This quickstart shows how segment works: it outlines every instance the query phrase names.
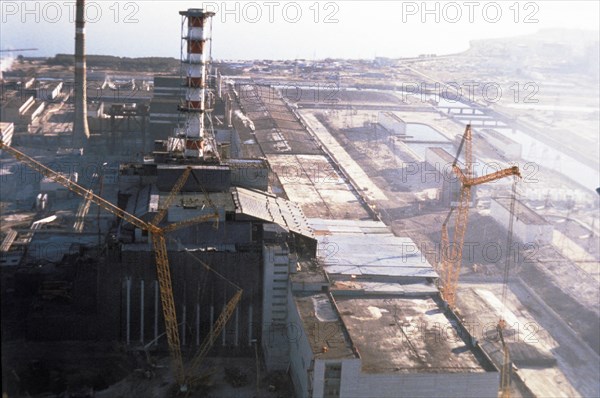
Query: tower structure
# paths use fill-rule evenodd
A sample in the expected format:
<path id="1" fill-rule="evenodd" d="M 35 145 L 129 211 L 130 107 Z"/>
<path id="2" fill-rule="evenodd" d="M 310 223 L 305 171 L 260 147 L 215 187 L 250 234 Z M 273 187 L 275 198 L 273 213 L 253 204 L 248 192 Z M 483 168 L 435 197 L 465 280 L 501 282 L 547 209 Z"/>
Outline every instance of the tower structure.
<path id="1" fill-rule="evenodd" d="M 73 146 L 77 148 L 83 148 L 90 135 L 87 117 L 87 89 L 85 43 L 85 0 L 76 0 L 76 6 L 75 58 L 75 76 L 74 80 L 75 88 L 75 116 L 73 128 Z"/>
<path id="2" fill-rule="evenodd" d="M 207 95 L 207 71 L 210 60 L 207 56 L 210 52 L 210 40 L 213 12 L 207 12 L 201 9 L 190 9 L 180 12 L 182 19 L 181 42 L 181 68 L 183 92 L 180 104 L 178 109 L 181 115 L 182 124 L 176 130 L 175 136 L 169 140 L 169 150 L 173 155 L 191 160 L 210 162 L 218 161 L 218 154 L 213 132 L 205 127 L 205 115 L 207 111 L 206 101 Z"/>

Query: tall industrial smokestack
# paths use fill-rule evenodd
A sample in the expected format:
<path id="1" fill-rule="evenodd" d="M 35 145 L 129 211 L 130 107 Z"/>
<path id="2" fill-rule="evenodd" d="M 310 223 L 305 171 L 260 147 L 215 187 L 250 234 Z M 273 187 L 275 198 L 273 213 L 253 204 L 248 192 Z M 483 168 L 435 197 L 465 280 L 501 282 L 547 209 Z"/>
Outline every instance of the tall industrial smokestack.
<path id="1" fill-rule="evenodd" d="M 77 148 L 83 148 L 90 135 L 87 117 L 87 97 L 86 90 L 87 86 L 86 75 L 85 35 L 85 0 L 76 0 L 76 24 L 75 47 L 75 116 L 73 132 L 73 146 Z"/>
<path id="2" fill-rule="evenodd" d="M 211 61 L 207 60 L 208 49 L 206 45 L 210 37 L 213 12 L 206 12 L 201 9 L 190 9 L 179 12 L 182 17 L 182 39 L 185 43 L 186 51 L 184 56 L 182 52 L 182 70 L 184 74 L 185 97 L 179 109 L 186 119 L 184 128 L 185 142 L 184 156 L 190 158 L 197 158 L 206 160 L 213 159 L 216 155 L 216 149 L 205 128 L 204 121 L 206 109 L 207 81 L 207 63 Z"/>

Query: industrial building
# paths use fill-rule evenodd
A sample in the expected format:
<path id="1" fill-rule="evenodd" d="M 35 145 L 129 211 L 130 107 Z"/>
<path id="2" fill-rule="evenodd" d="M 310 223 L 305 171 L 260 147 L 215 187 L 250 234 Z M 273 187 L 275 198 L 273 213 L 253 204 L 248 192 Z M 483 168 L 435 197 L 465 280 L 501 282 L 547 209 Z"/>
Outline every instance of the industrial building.
<path id="1" fill-rule="evenodd" d="M 378 116 L 378 123 L 387 130 L 390 134 L 395 135 L 406 135 L 406 122 L 392 112 L 380 112 Z"/>
<path id="2" fill-rule="evenodd" d="M 483 129 L 482 132 L 486 138 L 486 141 L 491 145 L 503 156 L 508 159 L 514 159 L 521 158 L 522 152 L 522 147 L 519 143 L 495 130 L 491 129 Z"/>
<path id="3" fill-rule="evenodd" d="M 449 206 L 454 205 L 459 201 L 461 184 L 459 179 L 453 174 L 452 167 L 455 157 L 442 148 L 438 147 L 427 147 L 425 154 L 425 163 L 423 163 L 423 174 L 426 174 L 428 171 L 437 173 L 436 181 L 438 181 L 440 186 L 439 190 L 438 199 L 443 206 Z M 476 195 L 473 194 L 471 204 L 474 205 Z M 472 189 L 475 193 L 476 188 Z M 460 161 L 457 164 L 462 165 Z"/>
<path id="4" fill-rule="evenodd" d="M 34 80 L 22 79 L 17 86 L 28 86 L 27 98 L 18 98 L 12 88 L 2 100 L 2 210 L 8 209 L 0 249 L 3 306 L 3 340 L 33 345 L 23 360 L 15 347 L 7 356 L 11 371 L 3 370 L 3 391 L 8 395 L 43 394 L 53 389 L 66 396 L 168 396 L 175 393 L 204 396 L 388 397 L 499 397 L 513 389 L 521 396 L 537 396 L 541 391 L 596 392 L 599 386 L 577 385 L 571 368 L 561 357 L 579 357 L 572 352 L 553 354 L 571 336 L 594 349 L 593 322 L 586 327 L 560 321 L 561 335 L 551 335 L 549 323 L 581 308 L 595 294 L 578 278 L 579 294 L 563 297 L 556 314 L 541 304 L 516 300 L 531 296 L 542 303 L 550 290 L 558 291 L 554 266 L 546 267 L 541 260 L 526 268 L 522 276 L 472 249 L 478 245 L 508 238 L 544 246 L 544 258 L 552 259 L 553 224 L 515 195 L 496 197 L 501 188 L 481 189 L 483 183 L 520 175 L 517 167 L 483 175 L 470 171 L 448 151 L 458 148 L 461 159 L 473 159 L 471 125 L 462 130 L 451 113 L 432 103 L 414 105 L 377 90 L 341 90 L 341 101 L 318 105 L 312 98 L 293 101 L 281 92 L 281 82 L 296 77 L 299 65 L 320 78 L 318 69 L 337 72 L 337 82 L 347 69 L 349 86 L 368 87 L 361 79 L 381 79 L 385 74 L 366 62 L 328 61 L 323 66 L 273 62 L 219 65 L 241 75 L 222 75 L 211 63 L 213 12 L 192 8 L 181 11 L 181 72 L 147 74 L 141 87 L 135 77 L 110 78 L 108 72 L 86 72 L 84 1 L 77 0 L 75 79 L 45 80 L 33 91 Z M 100 370 L 88 364 L 75 366 L 80 373 L 51 367 L 38 353 L 66 342 L 85 347 L 70 359 L 48 353 L 47 357 L 67 368 L 93 350 L 107 351 L 87 357 L 109 365 Z M 488 128 L 476 137 L 490 143 L 486 158 L 522 159 L 522 144 Z M 528 337 L 513 326 L 542 312 L 540 348 L 507 340 Z M 102 86 L 145 93 L 122 100 L 103 93 L 92 100 L 86 80 L 95 74 L 104 74 Z M 449 244 L 460 242 L 460 256 L 448 259 Z M 280 69 L 286 72 L 271 82 L 257 78 Z M 398 62 L 379 57 L 374 67 L 388 68 Z M 589 360 L 582 371 L 592 375 L 595 364 Z M 46 368 L 63 379 L 56 387 Z M 532 290 L 549 280 L 553 289 Z M 487 328 L 471 327 L 484 318 Z M 474 219 L 467 229 L 468 211 Z"/>
<path id="5" fill-rule="evenodd" d="M 305 277 L 301 269 L 294 277 L 290 297 L 294 304 L 290 310 L 290 323 L 304 326 L 297 332 L 298 340 L 290 342 L 292 374 L 298 396 L 328 397 L 335 396 L 426 397 L 440 395 L 458 397 L 495 397 L 497 393 L 498 374 L 490 362 L 453 318 L 449 318 L 438 298 L 438 292 L 433 282 L 438 276 L 412 240 L 394 236 L 383 223 L 370 221 L 345 221 L 310 219 L 309 222 L 319 240 L 319 259 L 327 278 L 323 283 L 331 285 L 326 293 L 313 286 L 305 287 L 300 284 Z M 315 278 L 308 273 L 308 279 Z"/>
<path id="6" fill-rule="evenodd" d="M 548 244 L 552 242 L 553 234 L 553 226 L 546 220 L 520 201 L 515 202 L 515 222 L 513 227 L 515 236 L 520 242 L 528 244 Z M 491 202 L 491 214 L 494 219 L 505 228 L 508 228 L 508 223 L 510 211 L 510 198 L 493 198 Z"/>
<path id="7" fill-rule="evenodd" d="M 11 145 L 13 137 L 14 131 L 14 123 L 10 122 L 0 122 L 0 131 L 2 142 L 4 142 L 8 145 Z"/>

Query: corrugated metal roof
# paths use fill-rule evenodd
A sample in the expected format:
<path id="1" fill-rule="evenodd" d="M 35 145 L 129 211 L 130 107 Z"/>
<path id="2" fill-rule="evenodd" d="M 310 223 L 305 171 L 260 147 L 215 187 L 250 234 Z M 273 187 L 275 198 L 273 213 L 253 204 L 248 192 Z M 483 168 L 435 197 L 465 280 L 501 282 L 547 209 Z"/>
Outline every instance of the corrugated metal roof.
<path id="1" fill-rule="evenodd" d="M 314 239 L 314 234 L 306 218 L 298 205 L 285 199 L 272 196 L 265 193 L 255 191 L 248 189 L 238 187 L 233 190 L 234 199 L 237 208 L 236 212 L 277 224 L 295 233 Z"/>

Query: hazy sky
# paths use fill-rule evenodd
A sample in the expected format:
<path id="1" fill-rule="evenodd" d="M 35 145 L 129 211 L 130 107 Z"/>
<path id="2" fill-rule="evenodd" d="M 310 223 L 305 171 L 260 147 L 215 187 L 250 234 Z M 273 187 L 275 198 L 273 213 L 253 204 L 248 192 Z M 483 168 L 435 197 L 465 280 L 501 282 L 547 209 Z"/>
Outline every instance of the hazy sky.
<path id="1" fill-rule="evenodd" d="M 541 29 L 559 27 L 599 30 L 599 1 L 338 1 L 213 1 L 87 1 L 87 53 L 92 54 L 108 54 L 122 56 L 166 56 L 179 57 L 181 20 L 178 11 L 190 8 L 203 8 L 217 11 L 213 25 L 213 59 L 251 59 L 262 58 L 279 59 L 340 57 L 345 58 L 360 58 L 414 56 L 424 53 L 442 54 L 465 51 L 471 39 L 502 37 L 533 33 Z M 49 56 L 59 53 L 73 53 L 74 43 L 74 1 L 61 0 L 57 1 L 1 1 L 1 49 L 37 47 L 40 51 L 24 53 L 33 56 Z"/>

